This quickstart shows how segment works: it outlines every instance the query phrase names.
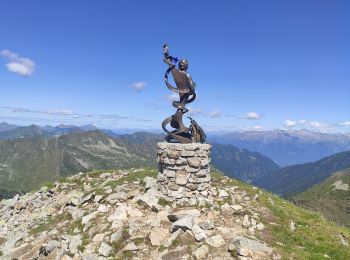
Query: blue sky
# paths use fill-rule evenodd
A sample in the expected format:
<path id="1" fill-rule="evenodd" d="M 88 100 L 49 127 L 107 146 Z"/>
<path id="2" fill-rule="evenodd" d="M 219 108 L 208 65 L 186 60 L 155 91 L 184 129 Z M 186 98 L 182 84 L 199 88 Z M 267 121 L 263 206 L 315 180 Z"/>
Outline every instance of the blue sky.
<path id="1" fill-rule="evenodd" d="M 175 1 L 28 1 L 1 1 L 0 16 L 0 120 L 24 125 L 32 123 L 49 124 L 85 124 L 89 123 L 108 128 L 132 128 L 159 129 L 162 120 L 175 112 L 169 100 L 171 93 L 164 85 L 163 76 L 167 66 L 162 61 L 162 44 L 169 43 L 171 55 L 187 58 L 190 64 L 189 72 L 197 85 L 197 100 L 191 104 L 192 115 L 207 131 L 245 129 L 294 129 L 305 128 L 320 131 L 333 131 L 350 132 L 350 5 L 348 1 Z"/>

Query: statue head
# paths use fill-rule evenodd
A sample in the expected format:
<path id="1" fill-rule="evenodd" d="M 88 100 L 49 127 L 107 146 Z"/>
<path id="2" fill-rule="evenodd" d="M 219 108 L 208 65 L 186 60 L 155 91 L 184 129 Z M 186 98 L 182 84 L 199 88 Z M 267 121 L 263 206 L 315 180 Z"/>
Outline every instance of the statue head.
<path id="1" fill-rule="evenodd" d="M 178 64 L 178 66 L 179 70 L 184 71 L 186 71 L 188 67 L 188 61 L 185 59 L 181 59 Z"/>

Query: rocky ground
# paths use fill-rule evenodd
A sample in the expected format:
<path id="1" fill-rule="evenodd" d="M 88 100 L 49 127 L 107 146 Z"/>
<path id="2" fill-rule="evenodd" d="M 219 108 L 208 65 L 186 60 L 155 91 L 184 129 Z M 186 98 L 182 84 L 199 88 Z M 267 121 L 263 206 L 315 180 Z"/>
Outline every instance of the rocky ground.
<path id="1" fill-rule="evenodd" d="M 235 181 L 226 177 L 214 177 L 209 198 L 188 201 L 191 205 L 180 205 L 167 199 L 158 192 L 155 176 L 158 173 L 154 170 L 134 170 L 80 174 L 46 186 L 37 191 L 0 202 L 0 259 L 160 259 L 281 259 L 284 253 L 280 250 L 283 243 L 268 239 L 271 234 L 267 226 L 276 225 L 268 208 L 256 205 L 264 192 L 254 187 L 248 191 L 235 184 Z M 343 240 L 341 247 L 346 247 L 347 239 L 345 234 L 336 234 L 338 240 Z M 290 232 L 297 232 L 298 224 L 290 222 Z"/>

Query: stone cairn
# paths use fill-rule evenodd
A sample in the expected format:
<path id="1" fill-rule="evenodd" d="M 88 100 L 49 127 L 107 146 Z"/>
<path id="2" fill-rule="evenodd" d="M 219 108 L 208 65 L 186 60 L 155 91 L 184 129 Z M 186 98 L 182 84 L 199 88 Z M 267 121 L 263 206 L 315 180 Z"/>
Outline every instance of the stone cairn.
<path id="1" fill-rule="evenodd" d="M 192 143 L 186 144 L 176 143 L 158 142 L 157 147 L 158 163 L 159 171 L 157 181 L 159 190 L 172 201 L 176 200 L 197 199 L 201 197 L 208 198 L 211 180 L 210 171 L 210 160 L 211 144 Z"/>

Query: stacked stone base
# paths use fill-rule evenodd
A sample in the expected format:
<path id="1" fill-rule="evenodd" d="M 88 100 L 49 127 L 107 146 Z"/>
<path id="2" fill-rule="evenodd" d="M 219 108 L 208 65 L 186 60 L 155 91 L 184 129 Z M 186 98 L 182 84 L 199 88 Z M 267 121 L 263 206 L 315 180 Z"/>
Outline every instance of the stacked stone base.
<path id="1" fill-rule="evenodd" d="M 211 180 L 210 171 L 210 160 L 211 145 L 198 143 L 185 144 L 160 142 L 157 145 L 157 150 L 159 171 L 157 181 L 159 190 L 171 200 L 177 200 L 196 199 L 200 197 L 208 198 Z"/>

